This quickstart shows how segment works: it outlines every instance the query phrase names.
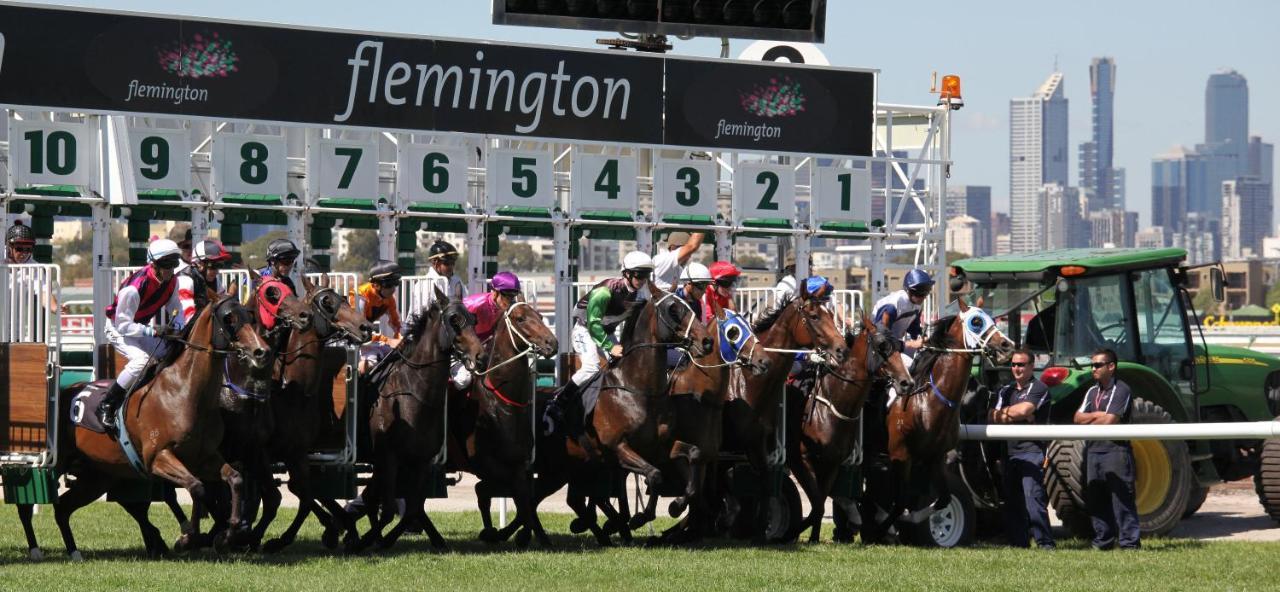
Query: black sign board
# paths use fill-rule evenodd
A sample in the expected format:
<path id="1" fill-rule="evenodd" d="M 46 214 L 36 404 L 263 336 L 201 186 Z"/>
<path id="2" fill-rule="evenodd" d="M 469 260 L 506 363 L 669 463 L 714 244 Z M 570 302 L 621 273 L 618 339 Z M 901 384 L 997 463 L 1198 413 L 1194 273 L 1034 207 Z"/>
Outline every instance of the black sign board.
<path id="1" fill-rule="evenodd" d="M 248 25 L 212 20 L 148 16 L 0 4 L 0 104 L 23 107 L 198 117 L 397 130 L 460 132 L 519 137 L 775 152 L 869 156 L 874 102 L 874 74 L 870 72 L 687 59 L 606 52 Z"/>

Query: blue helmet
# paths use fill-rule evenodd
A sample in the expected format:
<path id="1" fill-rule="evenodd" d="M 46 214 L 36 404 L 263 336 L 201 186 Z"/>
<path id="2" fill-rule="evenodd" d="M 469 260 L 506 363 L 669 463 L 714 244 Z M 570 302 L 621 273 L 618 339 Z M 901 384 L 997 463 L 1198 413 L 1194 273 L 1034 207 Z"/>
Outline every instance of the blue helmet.
<path id="1" fill-rule="evenodd" d="M 832 287 L 829 281 L 824 276 L 818 275 L 809 277 L 805 281 L 804 288 L 806 293 L 811 297 L 820 296 L 826 296 Z"/>
<path id="2" fill-rule="evenodd" d="M 916 268 L 908 272 L 904 278 L 903 287 L 910 292 L 925 292 L 932 288 L 935 282 L 925 270 Z"/>

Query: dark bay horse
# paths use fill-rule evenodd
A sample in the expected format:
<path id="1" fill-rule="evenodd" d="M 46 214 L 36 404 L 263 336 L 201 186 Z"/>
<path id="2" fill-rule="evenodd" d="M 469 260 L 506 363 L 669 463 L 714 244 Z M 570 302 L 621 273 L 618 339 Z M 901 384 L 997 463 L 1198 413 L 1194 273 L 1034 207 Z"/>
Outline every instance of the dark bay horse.
<path id="1" fill-rule="evenodd" d="M 549 546 L 550 542 L 536 514 L 533 467 L 537 431 L 541 428 L 535 409 L 536 373 L 529 368 L 531 356 L 554 358 L 558 351 L 558 341 L 536 309 L 526 302 L 516 301 L 507 308 L 488 342 L 485 358 L 489 365 L 485 370 L 476 372 L 470 387 L 465 393 L 454 390 L 449 430 L 458 452 L 451 463 L 479 477 L 475 490 L 484 525 L 480 538 L 487 542 L 496 542 L 498 538 L 487 509 L 493 497 L 511 497 L 516 504 L 517 520 L 527 525 L 530 535 L 536 535 L 542 545 Z"/>
<path id="2" fill-rule="evenodd" d="M 220 296 L 210 291 L 210 303 L 192 321 L 185 337 L 180 339 L 185 345 L 168 365 L 159 370 L 153 380 L 139 388 L 127 399 L 122 427 L 136 447 L 145 475 L 139 475 L 115 438 L 78 427 L 74 429 L 74 449 L 66 467 L 75 478 L 54 505 L 55 518 L 71 558 L 81 560 L 69 522 L 72 513 L 104 494 L 116 481 L 160 477 L 187 489 L 193 499 L 203 499 L 215 509 L 217 500 L 208 498 L 205 482 L 223 481 L 230 487 L 231 498 L 228 534 L 240 526 L 239 500 L 242 494 L 242 480 L 238 472 L 224 461 L 219 449 L 224 431 L 219 406 L 219 393 L 223 385 L 224 361 L 228 353 L 243 357 L 256 365 L 266 364 L 268 345 L 252 328 L 249 315 L 233 296 Z M 148 521 L 149 501 L 121 503 L 140 526 L 148 556 L 164 555 L 168 550 L 157 528 Z M 62 414 L 58 421 L 67 421 L 70 415 Z"/>
<path id="3" fill-rule="evenodd" d="M 280 369 L 275 363 L 280 352 L 273 347 L 266 364 L 256 367 L 240 359 L 229 359 L 225 362 L 226 374 L 220 402 L 225 429 L 221 450 L 224 458 L 240 472 L 246 486 L 246 494 L 242 499 L 242 515 L 251 524 L 261 498 L 267 506 L 278 507 L 282 499 L 274 483 L 268 446 L 275 427 L 275 419 L 269 400 L 272 392 L 279 389 Z M 267 343 L 280 345 L 281 332 L 304 331 L 310 328 L 312 310 L 294 295 L 284 293 L 280 285 L 269 283 L 251 292 L 246 307 L 252 314 L 255 328 Z M 175 546 L 175 550 L 200 547 L 210 542 L 202 537 L 185 535 Z M 198 499 L 194 502 L 192 534 L 198 534 L 202 503 Z M 257 550 L 262 538 L 252 532 L 247 547 Z M 252 285 L 259 285 L 261 278 L 255 271 L 249 269 Z M 266 299 L 271 306 L 259 307 L 259 297 Z M 224 525 L 215 525 L 213 536 Z M 233 287 L 228 293 L 238 293 Z M 271 314 L 271 320 L 262 316 Z"/>
<path id="4" fill-rule="evenodd" d="M 424 510 L 429 475 L 444 470 L 447 457 L 448 375 L 451 363 L 455 357 L 472 369 L 483 365 L 484 349 L 474 330 L 475 319 L 459 301 L 453 302 L 436 287 L 435 300 L 407 322 L 401 342 L 384 363 L 389 365 L 385 379 L 378 386 L 369 421 L 373 461 L 372 496 L 365 496 L 371 527 L 359 544 L 360 549 L 376 543 L 383 548 L 390 547 L 409 526 L 418 526 L 424 530 L 435 548 L 442 549 L 447 545 Z M 382 531 L 397 513 L 397 497 L 405 500 L 405 514 L 384 538 Z"/>
<path id="5" fill-rule="evenodd" d="M 666 352 L 669 347 L 683 348 L 697 359 L 714 350 L 714 342 L 694 310 L 680 297 L 649 284 L 649 297 L 628 315 L 621 334 L 623 355 L 603 371 L 598 400 L 591 415 L 588 433 L 594 454 L 607 453 L 617 467 L 645 478 L 649 494 L 647 503 L 630 521 L 629 528 L 635 529 L 655 518 L 659 490 L 663 481 L 663 474 L 655 464 L 664 464 L 673 454 L 671 442 L 660 434 L 660 420 L 669 415 Z"/>
<path id="6" fill-rule="evenodd" d="M 301 526 L 312 512 L 329 529 L 331 521 L 342 521 L 349 547 L 356 543 L 355 525 L 335 500 L 317 499 L 312 487 L 309 455 L 323 433 L 334 421 L 334 410 L 331 392 L 333 381 L 343 367 L 326 358 L 326 343 L 360 344 L 369 341 L 374 327 L 336 291 L 324 284 L 316 285 L 304 276 L 302 283 L 306 293 L 302 300 L 303 308 L 310 312 L 310 325 L 303 331 L 291 331 L 277 359 L 280 386 L 273 390 L 269 403 L 275 421 L 268 448 L 272 459 L 283 463 L 289 474 L 288 488 L 299 499 L 299 509 L 293 521 L 280 536 L 265 543 L 262 549 L 267 552 L 279 551 L 294 541 Z M 253 540 L 261 540 L 278 511 L 279 495 L 263 498 L 263 513 L 252 533 Z M 333 547 L 338 543 L 335 538 L 326 542 L 326 546 Z"/>
<path id="7" fill-rule="evenodd" d="M 810 542 L 818 542 L 826 503 L 842 467 L 852 458 L 861 440 L 861 421 L 865 400 L 875 380 L 892 381 L 899 392 L 911 392 L 914 382 L 903 361 L 903 357 L 889 336 L 879 332 L 864 314 L 861 318 L 861 331 L 856 335 L 846 333 L 849 354 L 842 364 L 833 369 L 820 368 L 812 392 L 804 393 L 796 386 L 789 386 L 788 428 L 799 437 L 789 440 L 788 466 L 808 498 L 811 510 L 803 522 L 794 526 L 793 537 L 810 528 Z M 834 501 L 836 511 L 838 540 L 850 538 L 853 532 L 845 517 L 858 515 L 853 499 L 840 497 Z"/>
<path id="8" fill-rule="evenodd" d="M 888 481 L 878 497 L 871 495 L 870 487 L 862 505 L 865 541 L 878 542 L 905 511 L 911 509 L 913 499 L 932 489 L 936 500 L 908 513 L 903 519 L 908 526 L 915 527 L 926 522 L 931 514 L 949 505 L 951 497 L 945 474 L 945 458 L 958 442 L 960 400 L 968 389 L 974 353 L 989 357 L 1001 364 L 1006 364 L 1017 346 L 998 329 L 990 316 L 979 305 L 971 307 L 962 299 L 956 299 L 960 314 L 941 318 L 933 324 L 929 337 L 912 366 L 912 375 L 918 387 L 898 397 L 890 405 L 887 413 L 889 469 Z M 891 504 L 891 509 L 885 513 L 883 504 Z"/>
<path id="9" fill-rule="evenodd" d="M 836 329 L 833 315 L 826 301 L 810 297 L 807 292 L 801 291 L 795 299 L 785 299 L 755 323 L 755 341 L 744 348 L 749 356 L 756 347 L 768 353 L 761 369 L 732 368 L 728 397 L 724 412 L 724 450 L 744 453 L 752 468 L 763 481 L 771 465 L 783 464 L 770 460 L 770 455 L 786 454 L 785 441 L 779 447 L 777 440 L 781 407 L 786 379 L 791 370 L 796 348 L 820 354 L 824 364 L 840 365 L 848 353 L 848 345 Z M 764 541 L 767 524 L 768 503 L 756 503 L 754 527 L 756 540 Z M 740 512 L 726 506 L 724 516 L 728 522 L 742 524 L 738 520 Z"/>

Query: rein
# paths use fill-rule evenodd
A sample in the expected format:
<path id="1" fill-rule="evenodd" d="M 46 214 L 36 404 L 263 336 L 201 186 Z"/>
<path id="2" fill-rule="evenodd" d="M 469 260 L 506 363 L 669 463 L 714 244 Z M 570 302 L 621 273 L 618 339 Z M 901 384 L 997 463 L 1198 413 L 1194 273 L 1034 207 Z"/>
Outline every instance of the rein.
<path id="1" fill-rule="evenodd" d="M 518 350 L 519 346 L 516 342 L 516 336 L 525 344 L 525 349 L 513 354 L 510 358 L 490 367 L 483 371 L 479 371 L 473 372 L 474 375 L 484 377 L 490 373 L 517 360 L 528 357 L 535 354 L 536 348 L 533 344 L 524 334 L 517 331 L 510 319 L 511 311 L 518 306 L 531 306 L 526 302 L 521 301 L 515 303 L 507 309 L 504 313 L 503 319 L 513 348 Z"/>

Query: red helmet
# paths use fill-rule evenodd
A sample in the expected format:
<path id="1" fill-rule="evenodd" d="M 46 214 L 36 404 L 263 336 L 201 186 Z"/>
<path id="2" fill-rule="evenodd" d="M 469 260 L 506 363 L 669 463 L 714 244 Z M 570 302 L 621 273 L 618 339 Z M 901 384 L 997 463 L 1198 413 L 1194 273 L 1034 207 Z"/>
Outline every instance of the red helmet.
<path id="1" fill-rule="evenodd" d="M 741 274 L 739 269 L 731 263 L 724 261 L 715 261 L 709 268 L 712 279 L 716 281 L 726 278 L 738 278 Z"/>
<path id="2" fill-rule="evenodd" d="M 193 261 L 215 262 L 216 263 L 225 262 L 231 260 L 231 255 L 220 241 L 213 239 L 206 239 L 195 245 L 192 256 Z"/>

